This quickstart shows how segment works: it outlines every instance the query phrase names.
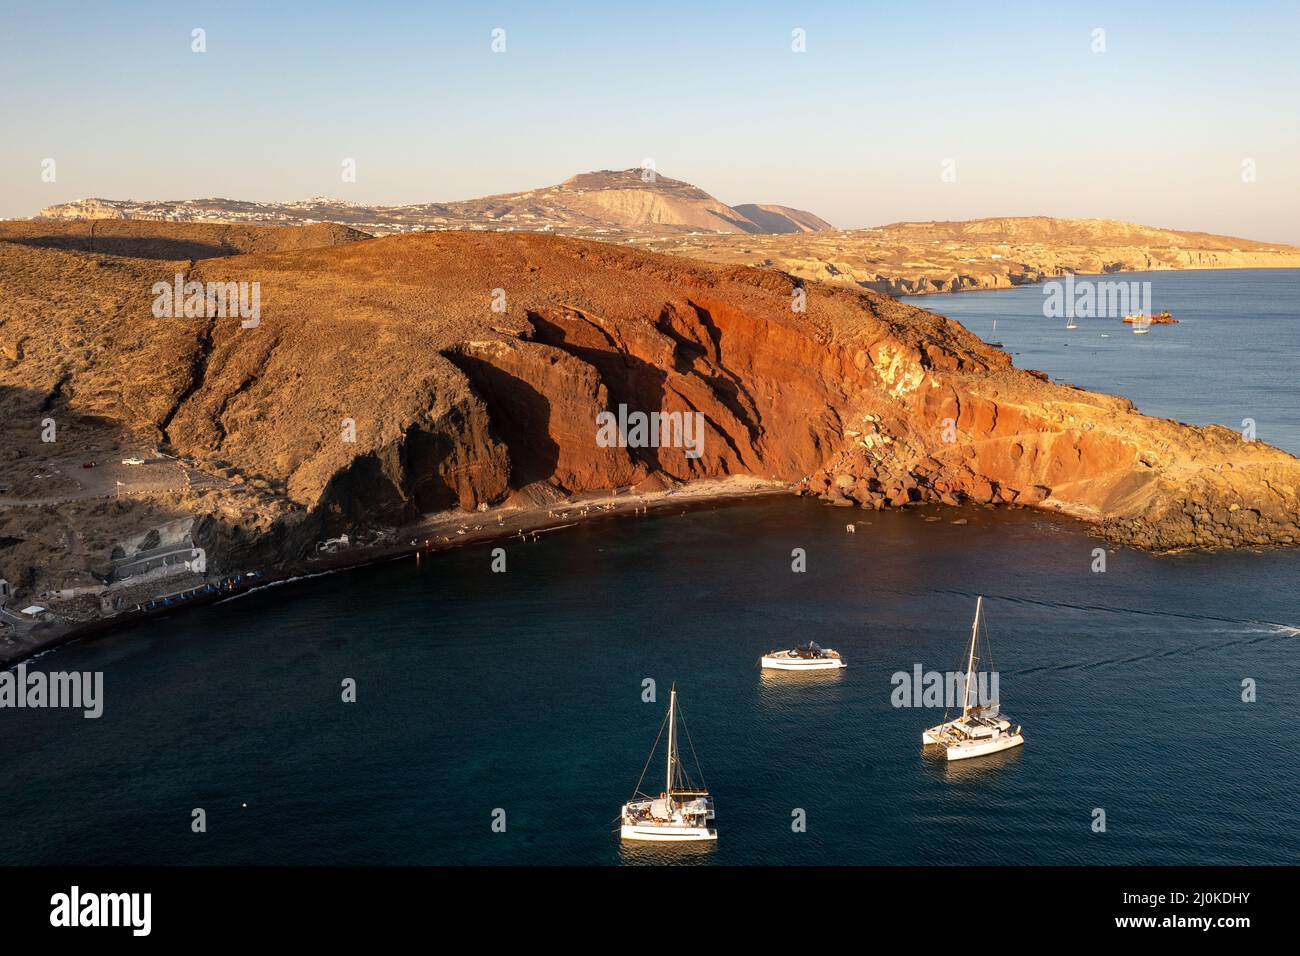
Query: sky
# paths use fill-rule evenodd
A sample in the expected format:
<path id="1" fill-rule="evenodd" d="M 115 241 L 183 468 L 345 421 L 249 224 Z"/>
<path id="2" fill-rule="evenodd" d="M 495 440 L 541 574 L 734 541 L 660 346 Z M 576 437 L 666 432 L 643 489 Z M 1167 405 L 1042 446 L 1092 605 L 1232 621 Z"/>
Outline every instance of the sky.
<path id="1" fill-rule="evenodd" d="M 770 202 L 804 208 L 848 229 L 897 221 L 1012 215 L 1096 217 L 1300 244 L 1300 2 L 1204 3 L 994 3 L 860 2 L 452 3 L 409 2 L 223 3 L 0 0 L 0 217 L 33 216 L 44 206 L 77 198 L 294 200 L 322 194 L 374 204 L 455 200 L 550 185 L 583 170 L 632 168 L 652 159 L 660 174 L 694 183 L 727 203 Z M 343 160 L 356 160 L 356 182 L 342 182 Z M 192 51 L 194 29 L 204 30 L 206 52 Z M 505 52 L 491 49 L 496 29 L 504 30 Z M 803 30 L 805 52 L 792 50 L 794 30 Z"/>

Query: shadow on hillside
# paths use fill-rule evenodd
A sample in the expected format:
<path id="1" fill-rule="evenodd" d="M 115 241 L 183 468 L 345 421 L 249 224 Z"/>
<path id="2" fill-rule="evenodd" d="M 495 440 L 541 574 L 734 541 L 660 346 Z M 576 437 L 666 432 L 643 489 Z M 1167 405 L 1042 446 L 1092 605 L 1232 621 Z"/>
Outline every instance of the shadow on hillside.
<path id="1" fill-rule="evenodd" d="M 552 477 L 559 463 L 559 446 L 550 435 L 551 402 L 528 382 L 475 356 L 453 350 L 444 350 L 442 354 L 467 375 L 477 394 L 484 400 L 492 427 L 508 448 L 511 464 L 509 485 L 514 491 L 537 481 L 545 481 Z"/>
<path id="2" fill-rule="evenodd" d="M 143 259 L 170 260 L 185 260 L 213 258 L 238 254 L 240 250 L 224 244 L 177 238 L 154 237 L 65 235 L 51 235 L 37 236 L 3 237 L 3 241 L 29 246 Z"/>

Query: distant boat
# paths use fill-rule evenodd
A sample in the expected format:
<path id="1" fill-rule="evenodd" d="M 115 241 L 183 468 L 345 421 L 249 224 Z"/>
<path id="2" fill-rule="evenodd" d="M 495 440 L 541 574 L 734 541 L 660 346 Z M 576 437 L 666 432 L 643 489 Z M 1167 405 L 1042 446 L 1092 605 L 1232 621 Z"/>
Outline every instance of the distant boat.
<path id="1" fill-rule="evenodd" d="M 1072 314 L 1067 318 L 1067 322 L 1065 326 L 1065 330 L 1075 330 L 1079 327 L 1074 318 Z"/>
<path id="2" fill-rule="evenodd" d="M 1003 342 L 995 340 L 991 340 L 986 343 L 993 347 L 1002 348 L 1003 346 Z M 994 318 L 992 325 L 992 332 L 994 336 L 996 336 L 997 326 L 997 320 Z"/>
<path id="3" fill-rule="evenodd" d="M 668 842 L 716 841 L 718 832 L 710 824 L 715 817 L 712 797 L 706 788 L 694 786 L 680 760 L 677 732 L 677 697 L 674 683 L 670 692 L 670 706 L 659 736 L 663 735 L 664 725 L 668 729 L 666 788 L 657 798 L 642 793 L 641 786 L 644 779 L 644 770 L 632 797 L 621 809 L 621 840 Z M 651 760 L 658 745 L 657 737 L 649 759 Z"/>
<path id="4" fill-rule="evenodd" d="M 1126 315 L 1123 320 L 1125 323 L 1132 324 L 1144 323 L 1150 325 L 1178 324 L 1179 320 L 1173 317 L 1168 310 L 1148 314 L 1138 313 Z"/>
<path id="5" fill-rule="evenodd" d="M 1022 745 L 1024 740 L 1019 724 L 1012 727 L 1011 722 L 1000 713 L 1000 704 L 996 700 L 979 706 L 972 693 L 975 682 L 976 653 L 982 615 L 982 596 L 979 595 L 972 628 L 961 717 L 923 731 L 923 744 L 944 746 L 947 761 L 972 758 L 998 752 Z M 988 662 L 991 671 L 991 654 L 987 654 Z"/>
<path id="6" fill-rule="evenodd" d="M 772 651 L 761 658 L 761 666 L 765 669 L 792 670 L 837 670 L 847 665 L 837 651 L 823 648 L 811 641 L 806 645 L 796 647 L 788 650 Z"/>
<path id="7" fill-rule="evenodd" d="M 1152 321 L 1151 317 L 1143 314 L 1139 314 L 1134 316 L 1126 316 L 1124 322 L 1132 324 L 1132 330 L 1135 335 L 1148 334 Z"/>

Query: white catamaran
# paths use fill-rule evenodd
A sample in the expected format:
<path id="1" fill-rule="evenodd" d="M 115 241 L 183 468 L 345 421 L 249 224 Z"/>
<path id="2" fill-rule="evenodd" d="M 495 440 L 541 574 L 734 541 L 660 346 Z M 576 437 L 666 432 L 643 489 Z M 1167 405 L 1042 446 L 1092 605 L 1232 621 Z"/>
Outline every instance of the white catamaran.
<path id="1" fill-rule="evenodd" d="M 946 758 L 950 761 L 987 755 L 1020 746 L 1024 741 L 1020 726 L 1011 724 L 1010 720 L 1001 714 L 999 701 L 993 701 L 982 704 L 975 698 L 973 689 L 976 681 L 977 646 L 982 618 L 982 596 L 978 596 L 967 665 L 961 717 L 950 721 L 945 718 L 944 723 L 923 731 L 923 745 L 936 745 L 945 747 Z M 992 670 L 991 654 L 987 654 L 989 670 Z"/>
<path id="2" fill-rule="evenodd" d="M 670 707 L 632 798 L 621 808 L 621 839 L 627 840 L 670 842 L 715 841 L 718 833 L 713 826 L 714 808 L 712 797 L 702 784 L 696 789 L 683 767 L 678 750 L 676 684 L 670 690 Z M 668 731 L 666 789 L 656 798 L 644 794 L 640 788 L 666 726 Z"/>

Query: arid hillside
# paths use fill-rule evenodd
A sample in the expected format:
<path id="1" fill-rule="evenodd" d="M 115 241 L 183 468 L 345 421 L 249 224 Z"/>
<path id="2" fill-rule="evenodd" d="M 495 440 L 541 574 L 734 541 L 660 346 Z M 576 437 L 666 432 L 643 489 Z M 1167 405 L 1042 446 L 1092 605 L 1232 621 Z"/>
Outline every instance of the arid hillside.
<path id="1" fill-rule="evenodd" d="M 150 226 L 122 220 L 66 220 L 62 221 L 18 220 L 0 224 L 0 240 L 40 248 L 102 254 L 110 257 L 169 260 L 199 259 L 306 248 L 318 248 L 373 238 L 368 234 L 332 222 L 293 228 L 263 226 L 174 223 L 163 226 Z"/>
<path id="2" fill-rule="evenodd" d="M 801 278 L 898 295 L 992 289 L 1034 283 L 1065 274 L 1102 274 L 1126 271 L 1231 268 L 1300 268 L 1300 248 L 1195 232 L 1182 232 L 1111 220 L 1038 217 L 1009 217 L 953 222 L 901 222 L 872 229 L 823 231 L 790 235 L 645 237 L 634 240 L 638 247 L 730 265 L 752 265 L 778 269 Z"/>
<path id="3" fill-rule="evenodd" d="M 1200 428 L 1142 416 L 1126 400 L 1049 383 L 951 321 L 871 292 L 797 280 L 774 270 L 710 265 L 618 246 L 534 234 L 445 232 L 358 241 L 347 229 L 230 231 L 229 227 L 118 222 L 106 233 L 73 241 L 65 227 L 19 223 L 0 226 L 0 487 L 0 574 L 24 590 L 92 588 L 109 577 L 113 551 L 157 528 L 185 521 L 215 572 L 298 561 L 328 535 L 398 529 L 428 514 L 614 487 L 660 488 L 693 479 L 745 474 L 773 478 L 840 505 L 879 508 L 933 501 L 1028 506 L 1076 515 L 1115 541 L 1156 549 L 1294 544 L 1300 536 L 1300 460 L 1219 427 Z M 698 459 L 681 447 L 604 447 L 597 442 L 597 415 L 618 408 L 703 414 L 705 443 Z M 159 288 L 168 289 L 189 284 L 258 284 L 259 316 L 158 315 Z M 208 257 L 198 253 L 229 244 L 255 251 Z"/>

